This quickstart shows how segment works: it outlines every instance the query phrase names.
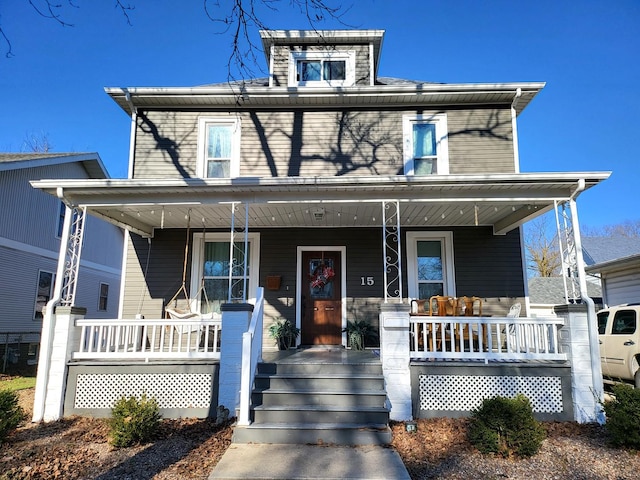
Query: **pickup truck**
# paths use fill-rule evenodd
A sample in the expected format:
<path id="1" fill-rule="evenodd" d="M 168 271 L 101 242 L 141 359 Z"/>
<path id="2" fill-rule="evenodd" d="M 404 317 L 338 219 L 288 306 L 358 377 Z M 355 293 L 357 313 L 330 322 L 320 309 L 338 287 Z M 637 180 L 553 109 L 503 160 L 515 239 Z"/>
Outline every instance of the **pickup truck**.
<path id="1" fill-rule="evenodd" d="M 627 382 L 634 384 L 636 388 L 640 389 L 640 304 L 629 304 L 610 307 L 597 312 L 601 363 L 604 379 L 606 383 Z"/>

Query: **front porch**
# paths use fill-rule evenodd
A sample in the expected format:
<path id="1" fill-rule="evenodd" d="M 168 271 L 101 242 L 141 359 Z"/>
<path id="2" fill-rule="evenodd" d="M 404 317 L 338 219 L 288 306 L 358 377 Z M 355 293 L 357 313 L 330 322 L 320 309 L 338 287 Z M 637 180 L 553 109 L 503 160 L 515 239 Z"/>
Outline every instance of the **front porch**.
<path id="1" fill-rule="evenodd" d="M 489 369 L 501 363 L 569 362 L 571 369 L 571 394 L 576 418 L 595 419 L 594 391 L 599 391 L 599 371 L 594 361 L 593 310 L 584 296 L 585 314 L 570 320 L 571 311 L 560 321 L 506 317 L 511 303 L 527 303 L 520 224 L 554 208 L 571 211 L 571 224 L 577 225 L 576 194 L 600 181 L 600 175 L 590 174 L 587 180 L 569 175 L 474 175 L 425 178 L 350 178 L 310 179 L 213 180 L 152 183 L 129 180 L 108 184 L 71 183 L 55 190 L 75 211 L 66 216 L 54 299 L 47 305 L 33 419 L 55 419 L 65 414 L 62 403 L 67 387 L 69 370 L 82 362 L 85 369 L 103 362 L 141 367 L 135 378 L 142 378 L 146 366 L 204 362 L 220 365 L 211 375 L 210 401 L 236 412 L 240 426 L 251 425 L 252 395 L 259 364 L 263 362 L 269 322 L 284 317 L 303 329 L 325 320 L 332 311 L 332 342 L 346 348 L 346 338 L 339 334 L 349 320 L 364 318 L 380 331 L 380 356 L 386 396 L 385 405 L 392 419 L 405 420 L 421 414 L 422 394 L 414 401 L 412 371 L 431 362 L 474 361 Z M 85 320 L 74 305 L 82 232 L 86 214 L 93 214 L 127 228 L 130 232 L 121 320 Z M 409 299 L 434 295 L 472 294 L 484 299 L 483 317 L 412 317 Z M 313 273 L 332 255 L 332 297 L 314 293 Z M 182 291 L 181 306 L 195 315 L 192 320 L 161 320 L 175 300 Z M 130 386 L 113 382 L 118 395 L 144 394 L 143 381 Z M 581 266 L 570 263 L 573 284 L 584 279 Z M 572 247 L 579 247 L 579 232 L 566 236 Z M 46 180 L 35 184 L 46 191 L 53 188 Z M 276 287 L 263 290 L 275 278 Z M 203 320 L 212 311 L 216 320 Z M 165 381 L 153 376 L 153 383 Z"/>
<path id="2" fill-rule="evenodd" d="M 262 335 L 257 335 L 263 319 L 262 296 L 243 308 L 232 308 L 223 314 L 221 322 L 210 320 L 203 321 L 146 319 L 93 320 L 75 317 L 69 336 L 69 357 L 66 361 L 63 415 L 109 416 L 112 404 L 122 396 L 147 394 L 157 399 L 165 417 L 216 417 L 218 404 L 234 410 L 240 426 L 247 427 L 255 422 L 256 399 L 254 393 L 266 365 L 279 365 L 281 372 L 302 364 L 303 392 L 319 382 L 339 397 L 351 396 L 352 409 L 360 397 L 338 381 L 337 368 L 360 368 L 364 365 L 379 366 L 382 389 L 378 409 L 386 409 L 389 418 L 401 420 L 430 417 L 467 415 L 485 398 L 496 395 L 511 396 L 522 392 L 530 398 L 536 415 L 542 419 L 568 420 L 574 418 L 573 374 L 568 345 L 575 320 L 570 317 L 546 319 L 495 317 L 425 317 L 410 315 L 408 306 L 397 305 L 381 313 L 381 347 L 356 352 L 342 347 L 300 348 L 277 352 L 262 345 Z M 466 342 L 452 332 L 481 332 L 477 341 Z M 335 420 L 339 407 L 335 405 L 324 409 L 327 418 Z M 323 417 L 317 406 L 311 408 L 320 423 Z M 325 385 L 318 377 L 333 379 Z"/>

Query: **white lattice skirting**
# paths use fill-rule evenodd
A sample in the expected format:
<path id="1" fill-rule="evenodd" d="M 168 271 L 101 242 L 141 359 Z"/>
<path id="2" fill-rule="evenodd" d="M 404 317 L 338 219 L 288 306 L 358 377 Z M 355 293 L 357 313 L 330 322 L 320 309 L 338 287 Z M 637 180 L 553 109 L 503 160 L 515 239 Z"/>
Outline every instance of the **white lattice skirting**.
<path id="1" fill-rule="evenodd" d="M 563 410 L 561 377 L 548 376 L 475 376 L 453 375 L 419 375 L 419 402 L 421 410 L 452 411 L 469 411 L 480 406 L 483 399 L 498 396 L 508 397 L 512 398 L 521 393 L 528 397 L 532 405 L 533 413 L 561 413 Z"/>
<path id="2" fill-rule="evenodd" d="M 145 394 L 149 398 L 155 398 L 158 403 L 159 408 L 210 408 L 212 397 L 212 389 L 213 375 L 206 373 L 182 373 L 176 374 L 151 373 L 147 374 L 78 374 L 74 405 L 75 409 L 111 409 L 116 401 L 124 396 L 128 397 L 133 396 L 139 397 Z"/>

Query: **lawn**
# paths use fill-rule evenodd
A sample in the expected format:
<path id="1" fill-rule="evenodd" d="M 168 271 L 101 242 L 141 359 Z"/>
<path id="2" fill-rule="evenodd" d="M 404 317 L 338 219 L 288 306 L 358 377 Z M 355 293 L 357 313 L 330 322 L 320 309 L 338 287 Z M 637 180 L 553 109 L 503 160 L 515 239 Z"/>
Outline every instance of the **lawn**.
<path id="1" fill-rule="evenodd" d="M 36 381 L 36 377 L 9 376 L 0 375 L 0 390 L 6 390 L 15 391 L 27 389 L 35 387 Z"/>

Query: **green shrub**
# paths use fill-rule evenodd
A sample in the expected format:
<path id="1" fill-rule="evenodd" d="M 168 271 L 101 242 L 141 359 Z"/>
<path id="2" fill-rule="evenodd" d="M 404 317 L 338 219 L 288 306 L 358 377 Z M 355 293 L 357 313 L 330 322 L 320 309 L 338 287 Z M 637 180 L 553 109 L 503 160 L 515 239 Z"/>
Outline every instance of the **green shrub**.
<path id="1" fill-rule="evenodd" d="M 15 392 L 8 390 L 0 390 L 0 445 L 11 431 L 15 429 L 21 423 L 25 416 L 24 410 L 18 405 L 18 397 Z"/>
<path id="2" fill-rule="evenodd" d="M 622 446 L 636 449 L 640 449 L 640 389 L 635 389 L 631 386 L 626 384 L 615 384 L 613 388 L 614 399 L 610 401 L 605 402 L 603 406 L 606 416 L 606 422 L 605 427 L 611 443 L 616 446 Z"/>
<path id="3" fill-rule="evenodd" d="M 128 399 L 124 397 L 117 401 L 112 409 L 112 416 L 109 421 L 110 431 L 110 442 L 113 446 L 120 447 L 127 447 L 136 444 L 148 442 L 153 438 L 159 429 L 161 416 L 159 412 L 159 408 L 155 398 L 148 399 L 144 394 L 139 401 L 135 396 Z"/>
<path id="4" fill-rule="evenodd" d="M 482 405 L 473 411 L 468 433 L 469 440 L 481 453 L 495 453 L 506 457 L 514 454 L 521 457 L 528 457 L 536 454 L 539 450 L 546 435 L 545 431 L 541 423 L 535 420 L 530 402 L 526 396 L 519 394 L 514 398 L 496 397 L 483 400 Z"/>

